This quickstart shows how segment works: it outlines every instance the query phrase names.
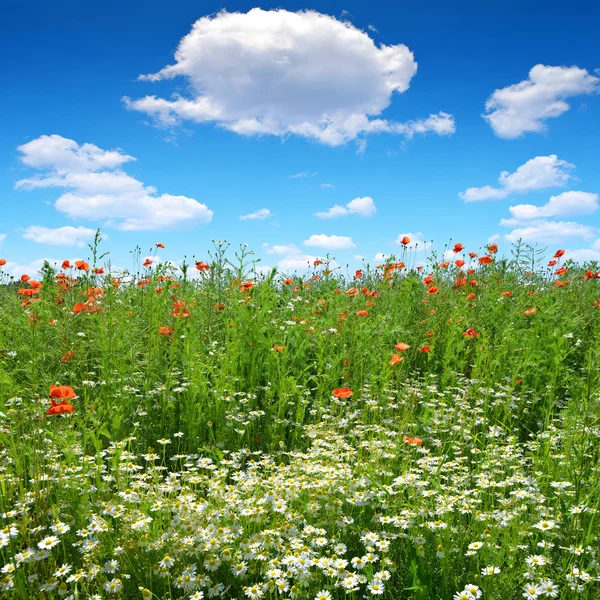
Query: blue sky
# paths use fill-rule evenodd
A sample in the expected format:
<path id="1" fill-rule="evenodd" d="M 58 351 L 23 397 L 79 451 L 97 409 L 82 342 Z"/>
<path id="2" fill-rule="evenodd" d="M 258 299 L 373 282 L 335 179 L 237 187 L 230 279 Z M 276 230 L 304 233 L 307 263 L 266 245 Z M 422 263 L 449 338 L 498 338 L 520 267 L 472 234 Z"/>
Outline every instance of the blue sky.
<path id="1" fill-rule="evenodd" d="M 578 260 L 600 260 L 600 152 L 600 51 L 596 30 L 600 9 L 595 2 L 468 2 L 257 4 L 176 1 L 78 2 L 5 2 L 0 30 L 3 121 L 0 138 L 0 256 L 9 261 L 4 270 L 16 275 L 34 269 L 40 259 L 87 258 L 90 232 L 101 227 L 113 264 L 131 267 L 130 251 L 138 244 L 144 252 L 157 242 L 165 244 L 161 260 L 203 259 L 214 238 L 249 244 L 264 265 L 293 269 L 329 252 L 341 266 L 360 267 L 360 257 L 374 265 L 377 255 L 398 252 L 398 236 L 432 241 L 440 254 L 451 237 L 475 252 L 492 238 L 506 254 L 517 237 L 544 247 L 565 248 Z M 266 218 L 239 218 L 262 210 Z"/>

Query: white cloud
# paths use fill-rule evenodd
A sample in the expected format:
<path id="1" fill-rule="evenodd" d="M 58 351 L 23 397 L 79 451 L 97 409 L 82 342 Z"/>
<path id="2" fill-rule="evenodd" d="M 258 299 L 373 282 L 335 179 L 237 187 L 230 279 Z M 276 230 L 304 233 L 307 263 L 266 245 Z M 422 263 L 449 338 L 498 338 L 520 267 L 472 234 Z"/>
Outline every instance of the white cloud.
<path id="1" fill-rule="evenodd" d="M 274 216 L 272 212 L 268 208 L 263 208 L 249 214 L 240 216 L 240 220 L 262 220 Z"/>
<path id="2" fill-rule="evenodd" d="M 296 254 L 301 251 L 293 244 L 281 245 L 270 245 L 264 242 L 263 248 L 267 254 L 283 255 L 284 254 Z"/>
<path id="3" fill-rule="evenodd" d="M 389 132 L 411 137 L 416 134 L 431 132 L 446 136 L 454 132 L 454 119 L 443 113 L 407 123 L 396 123 L 377 118 L 390 104 L 394 93 L 405 93 L 418 69 L 413 54 L 404 44 L 377 46 L 369 35 L 352 24 L 311 10 L 294 13 L 283 9 L 267 11 L 255 7 L 247 13 L 230 13 L 223 11 L 195 22 L 190 33 L 180 40 L 173 63 L 153 74 L 140 76 L 141 80 L 153 82 L 182 76 L 188 80 L 191 94 L 188 98 L 176 94 L 170 99 L 148 96 L 135 100 L 124 97 L 126 108 L 149 114 L 159 125 L 171 127 L 183 120 L 211 122 L 241 135 L 299 135 L 332 146 L 337 146 L 370 133 Z"/>
<path id="4" fill-rule="evenodd" d="M 599 194 L 577 191 L 567 191 L 556 196 L 552 196 L 546 205 L 541 206 L 537 206 L 529 204 L 523 204 L 509 207 L 509 210 L 515 219 L 521 220 L 536 219 L 546 217 L 580 215 L 590 214 L 599 209 Z"/>
<path id="5" fill-rule="evenodd" d="M 323 183 L 319 186 L 323 189 L 330 189 L 335 188 L 335 185 L 328 183 Z"/>
<path id="6" fill-rule="evenodd" d="M 65 226 L 58 228 L 48 228 L 41 226 L 31 226 L 23 231 L 23 238 L 34 242 L 56 246 L 75 246 L 82 247 L 94 238 L 96 230 L 87 228 L 80 226 L 79 227 Z"/>
<path id="7" fill-rule="evenodd" d="M 556 154 L 547 156 L 538 156 L 529 160 L 518 168 L 512 173 L 503 170 L 498 179 L 500 187 L 494 187 L 487 185 L 483 187 L 471 187 L 458 195 L 467 202 L 504 198 L 514 193 L 525 193 L 530 191 L 554 187 L 560 187 L 566 185 L 572 177 L 570 171 L 575 166 L 558 158 Z"/>
<path id="8" fill-rule="evenodd" d="M 289 176 L 289 178 L 297 178 L 312 177 L 316 176 L 319 172 L 315 172 L 311 173 L 307 171 L 303 171 Z"/>
<path id="9" fill-rule="evenodd" d="M 356 247 L 356 245 L 351 238 L 347 236 L 343 236 L 319 234 L 314 234 L 308 239 L 303 242 L 305 246 L 321 248 L 328 250 L 346 249 Z"/>
<path id="10" fill-rule="evenodd" d="M 374 215 L 376 211 L 376 207 L 374 201 L 369 197 L 357 197 L 349 202 L 345 207 L 339 205 L 335 205 L 324 212 L 319 212 L 313 213 L 319 218 L 325 219 L 342 217 L 351 214 L 356 214 L 365 217 L 370 217 Z"/>
<path id="11" fill-rule="evenodd" d="M 503 236 L 508 242 L 516 242 L 520 239 L 525 242 L 534 243 L 555 244 L 569 238 L 576 238 L 591 239 L 597 236 L 597 229 L 593 227 L 572 222 L 549 221 L 542 219 L 516 228 L 509 233 Z M 515 225 L 514 220 L 502 220 L 501 225 Z"/>
<path id="12" fill-rule="evenodd" d="M 566 250 L 565 255 L 565 260 L 571 259 L 576 262 L 582 264 L 586 262 L 600 261 L 600 251 L 589 248 L 584 248 L 582 249 Z"/>
<path id="13" fill-rule="evenodd" d="M 102 221 L 107 225 L 126 231 L 137 230 L 156 230 L 211 221 L 213 213 L 207 206 L 190 197 L 167 194 L 157 195 L 157 190 L 126 174 L 120 167 L 124 163 L 135 159 L 116 150 L 105 151 L 92 144 L 79 145 L 75 141 L 56 135 L 44 135 L 17 148 L 22 153 L 21 160 L 25 165 L 42 170 L 41 174 L 18 181 L 16 185 L 17 189 L 31 190 L 36 188 L 57 187 L 67 190 L 55 203 L 55 208 L 73 218 Z"/>
<path id="14" fill-rule="evenodd" d="M 530 70 L 528 79 L 501 89 L 496 89 L 486 102 L 486 112 L 483 116 L 492 128 L 497 136 L 508 139 L 516 138 L 527 132 L 542 132 L 546 127 L 546 119 L 558 117 L 569 110 L 570 106 L 565 100 L 571 97 L 593 93 L 599 90 L 600 79 L 589 74 L 587 70 L 576 67 L 556 67 L 537 64 Z"/>
<path id="15" fill-rule="evenodd" d="M 0 234 L 0 247 L 6 238 L 8 236 L 5 234 Z"/>
<path id="16" fill-rule="evenodd" d="M 432 247 L 432 242 L 425 241 L 421 232 L 415 233 L 403 233 L 399 234 L 394 243 L 402 246 L 412 250 L 423 251 L 428 250 Z M 405 246 L 400 242 L 404 237 L 408 237 L 410 239 L 410 243 Z"/>

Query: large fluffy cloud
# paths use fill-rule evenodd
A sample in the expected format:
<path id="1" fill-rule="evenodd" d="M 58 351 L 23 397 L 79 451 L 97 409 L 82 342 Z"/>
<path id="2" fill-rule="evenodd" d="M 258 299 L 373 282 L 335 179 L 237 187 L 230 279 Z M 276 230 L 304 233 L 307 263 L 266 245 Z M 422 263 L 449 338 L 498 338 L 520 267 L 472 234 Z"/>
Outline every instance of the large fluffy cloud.
<path id="1" fill-rule="evenodd" d="M 326 211 L 313 213 L 318 217 L 323 219 L 336 218 L 354 214 L 365 217 L 370 217 L 374 215 L 376 211 L 376 207 L 374 202 L 371 197 L 358 197 L 348 202 L 345 206 L 335 205 Z"/>
<path id="2" fill-rule="evenodd" d="M 256 7 L 245 14 L 223 12 L 195 21 L 190 33 L 180 40 L 173 63 L 153 74 L 140 76 L 141 80 L 153 82 L 180 77 L 188 79 L 190 94 L 186 97 L 175 95 L 169 99 L 152 96 L 137 99 L 123 98 L 127 107 L 148 114 L 163 126 L 174 126 L 182 120 L 211 122 L 242 135 L 270 134 L 279 136 L 294 134 L 335 146 L 369 133 L 388 132 L 411 137 L 416 134 L 431 132 L 447 136 L 455 131 L 452 115 L 441 113 L 407 123 L 397 123 L 377 118 L 390 104 L 393 94 L 406 92 L 417 69 L 413 54 L 404 44 L 377 46 L 367 33 L 347 22 L 310 10 L 295 13 L 283 9 L 266 11 Z"/>
<path id="3" fill-rule="evenodd" d="M 587 70 L 576 67 L 560 67 L 537 64 L 530 70 L 528 79 L 501 89 L 496 89 L 486 102 L 486 113 L 484 117 L 498 136 L 506 139 L 516 138 L 527 132 L 540 132 L 544 130 L 546 120 L 560 116 L 571 108 L 565 100 L 571 97 L 592 93 L 600 89 L 600 78 L 590 75 Z"/>
<path id="4" fill-rule="evenodd" d="M 578 191 L 567 191 L 556 196 L 552 196 L 546 204 L 542 206 L 537 206 L 529 204 L 524 204 L 508 207 L 511 213 L 515 219 L 522 220 L 535 219 L 549 217 L 579 215 L 591 214 L 599 209 L 599 198 L 598 194 Z"/>
<path id="5" fill-rule="evenodd" d="M 51 187 L 63 188 L 67 191 L 56 201 L 55 208 L 73 218 L 99 221 L 122 230 L 155 230 L 171 228 L 180 225 L 211 221 L 213 213 L 203 204 L 192 198 L 178 195 L 158 194 L 156 189 L 143 183 L 124 172 L 121 167 L 125 163 L 136 159 L 117 150 L 106 151 L 92 144 L 80 145 L 73 140 L 56 135 L 44 135 L 17 148 L 21 154 L 21 161 L 27 166 L 42 170 L 41 174 L 18 181 L 15 187 L 27 190 Z"/>
<path id="6" fill-rule="evenodd" d="M 571 170 L 574 166 L 566 161 L 559 159 L 556 154 L 547 156 L 538 156 L 527 161 L 513 172 L 502 171 L 498 179 L 499 187 L 488 186 L 468 188 L 465 192 L 461 192 L 459 196 L 467 202 L 495 199 L 501 199 L 516 193 L 524 193 L 534 190 L 564 186 L 571 178 Z"/>

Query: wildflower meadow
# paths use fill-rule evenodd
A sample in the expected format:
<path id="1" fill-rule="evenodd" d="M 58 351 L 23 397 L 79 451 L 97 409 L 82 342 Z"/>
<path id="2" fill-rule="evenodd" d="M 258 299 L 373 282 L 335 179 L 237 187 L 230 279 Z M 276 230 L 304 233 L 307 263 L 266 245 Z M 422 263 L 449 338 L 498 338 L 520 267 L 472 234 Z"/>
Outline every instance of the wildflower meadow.
<path id="1" fill-rule="evenodd" d="M 14 279 L 0 271 L 0 589 L 2 598 L 172 600 L 182 598 L 341 600 L 376 598 L 402 600 L 600 599 L 600 292 L 598 266 L 564 261 L 562 249 L 544 252 L 528 246 L 468 248 L 451 241 L 441 258 L 431 251 L 422 265 L 404 238 L 399 252 L 384 263 L 346 272 L 325 255 L 301 274 L 261 270 L 250 249 L 215 240 L 213 248 L 177 265 L 155 261 L 136 250 L 132 269 L 115 271 L 98 233 L 85 259 Z"/>

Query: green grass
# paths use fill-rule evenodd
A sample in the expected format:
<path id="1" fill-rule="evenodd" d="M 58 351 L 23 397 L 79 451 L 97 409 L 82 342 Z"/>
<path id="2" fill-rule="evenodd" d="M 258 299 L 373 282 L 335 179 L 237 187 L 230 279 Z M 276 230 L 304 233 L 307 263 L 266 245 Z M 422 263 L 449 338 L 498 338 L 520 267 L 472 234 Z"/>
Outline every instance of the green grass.
<path id="1" fill-rule="evenodd" d="M 412 600 L 546 598 L 600 598 L 597 513 L 600 506 L 600 288 L 595 265 L 543 266 L 534 250 L 518 245 L 509 259 L 491 255 L 491 264 L 444 265 L 433 255 L 423 270 L 416 270 L 416 254 L 406 251 L 381 268 L 364 268 L 359 278 L 340 275 L 328 260 L 290 283 L 279 272 L 257 275 L 252 255 L 242 246 L 230 262 L 227 245 L 218 243 L 204 259 L 210 268 L 152 266 L 122 275 L 93 273 L 104 259 L 93 245 L 89 270 L 66 269 L 61 276 L 46 267 L 35 294 L 23 295 L 37 285 L 0 278 L 0 487 L 2 592 L 6 598 L 264 598 L 337 599 L 375 597 Z M 75 391 L 72 414 L 48 415 L 50 385 L 70 386 Z M 338 399 L 331 392 L 349 386 L 353 395 Z M 400 351 L 393 346 L 401 341 L 411 347 Z M 403 359 L 390 365 L 394 353 Z"/>

